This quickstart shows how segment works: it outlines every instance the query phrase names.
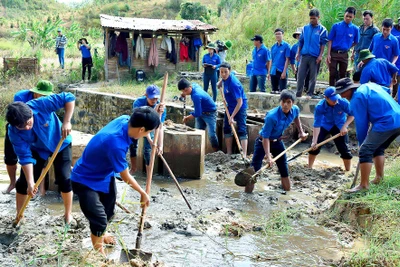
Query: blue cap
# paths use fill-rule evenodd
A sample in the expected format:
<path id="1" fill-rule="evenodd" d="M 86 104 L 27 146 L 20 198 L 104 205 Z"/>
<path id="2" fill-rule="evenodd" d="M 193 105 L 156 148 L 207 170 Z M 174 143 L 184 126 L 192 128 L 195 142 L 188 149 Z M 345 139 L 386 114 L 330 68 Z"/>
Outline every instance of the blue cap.
<path id="1" fill-rule="evenodd" d="M 156 98 L 160 98 L 160 90 L 158 86 L 154 85 L 151 85 L 146 88 L 146 94 L 147 98 L 152 99 Z"/>
<path id="2" fill-rule="evenodd" d="M 331 86 L 327 88 L 326 88 L 324 92 L 324 96 L 328 98 L 333 101 L 337 101 L 340 97 L 341 98 L 339 94 L 336 94 L 336 88 L 332 86 Z"/>

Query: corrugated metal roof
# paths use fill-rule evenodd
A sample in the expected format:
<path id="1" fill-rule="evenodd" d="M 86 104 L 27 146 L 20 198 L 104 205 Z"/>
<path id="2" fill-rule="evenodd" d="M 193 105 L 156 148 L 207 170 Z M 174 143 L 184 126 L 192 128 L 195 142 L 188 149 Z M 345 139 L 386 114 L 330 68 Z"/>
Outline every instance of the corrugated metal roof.
<path id="1" fill-rule="evenodd" d="M 157 19 L 137 18 L 119 17 L 101 14 L 100 15 L 101 26 L 106 27 L 118 29 L 150 31 L 157 31 L 161 30 L 174 31 L 215 31 L 219 29 L 212 25 L 204 23 L 198 20 L 163 20 Z"/>

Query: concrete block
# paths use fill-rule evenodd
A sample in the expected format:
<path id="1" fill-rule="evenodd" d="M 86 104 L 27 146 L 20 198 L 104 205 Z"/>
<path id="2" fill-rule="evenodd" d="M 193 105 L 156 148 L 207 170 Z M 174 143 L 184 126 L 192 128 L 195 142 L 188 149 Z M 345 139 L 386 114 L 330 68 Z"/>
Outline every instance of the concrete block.
<path id="1" fill-rule="evenodd" d="M 248 138 L 248 142 L 247 155 L 249 155 L 253 153 L 254 151 L 254 147 L 256 138 L 259 136 L 259 131 L 261 130 L 262 126 L 263 125 L 257 124 L 248 123 L 247 126 Z"/>
<path id="2" fill-rule="evenodd" d="M 183 132 L 168 129 L 164 131 L 164 157 L 168 163 L 171 169 L 174 173 L 176 177 L 189 178 L 195 178 L 193 179 L 201 178 L 204 172 L 205 139 L 205 132 L 201 130 L 189 131 Z M 167 171 L 164 167 L 164 174 L 168 175 Z"/>
<path id="3" fill-rule="evenodd" d="M 142 138 L 138 140 L 137 157 L 136 162 L 137 172 L 141 172 L 146 173 L 146 170 L 144 156 L 143 152 L 144 150 L 144 138 Z M 156 155 L 154 163 L 154 173 L 157 174 L 161 174 L 163 173 L 163 169 L 162 162 L 160 161 L 158 156 Z M 130 157 L 129 152 L 128 153 L 128 158 Z M 130 159 L 128 159 L 128 163 L 129 161 L 130 163 Z"/>

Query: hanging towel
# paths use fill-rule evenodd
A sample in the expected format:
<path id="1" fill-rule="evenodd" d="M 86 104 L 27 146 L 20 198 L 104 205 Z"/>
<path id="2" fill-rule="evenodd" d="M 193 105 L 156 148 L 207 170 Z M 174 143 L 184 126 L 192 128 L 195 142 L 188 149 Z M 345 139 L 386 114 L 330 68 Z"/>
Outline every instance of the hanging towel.
<path id="1" fill-rule="evenodd" d="M 159 62 L 158 59 L 158 53 L 157 42 L 157 38 L 155 37 L 153 37 L 151 43 L 149 55 L 148 60 L 148 66 L 152 66 L 157 67 Z"/>
<path id="2" fill-rule="evenodd" d="M 170 38 L 167 37 L 167 35 L 164 35 L 162 36 L 161 49 L 166 50 L 170 53 L 171 53 L 172 47 Z"/>
<path id="3" fill-rule="evenodd" d="M 181 62 L 185 61 L 189 61 L 189 55 L 188 46 L 184 43 L 186 42 L 180 42 L 180 60 Z"/>
<path id="4" fill-rule="evenodd" d="M 141 35 L 140 34 L 137 38 L 136 42 L 136 46 L 135 57 L 138 58 L 139 58 L 139 56 L 143 59 L 145 58 L 146 50 L 145 43 Z"/>
<path id="5" fill-rule="evenodd" d="M 171 37 L 170 36 L 172 51 L 171 49 L 171 53 L 167 52 L 166 55 L 166 57 L 171 63 L 176 64 L 177 62 L 177 55 L 175 45 L 175 40 Z"/>

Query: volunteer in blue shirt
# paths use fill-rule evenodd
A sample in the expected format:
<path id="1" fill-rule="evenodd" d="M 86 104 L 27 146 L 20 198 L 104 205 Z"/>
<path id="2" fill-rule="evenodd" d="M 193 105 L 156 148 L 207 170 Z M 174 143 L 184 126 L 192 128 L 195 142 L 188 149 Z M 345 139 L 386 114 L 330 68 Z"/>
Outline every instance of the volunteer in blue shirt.
<path id="1" fill-rule="evenodd" d="M 16 193 L 17 214 L 19 213 L 28 194 L 32 197 L 36 194 L 34 187 L 35 181 L 38 179 L 48 157 L 53 153 L 61 137 L 65 139 L 54 161 L 54 166 L 56 181 L 64 203 L 64 219 L 66 224 L 70 223 L 72 219 L 71 211 L 73 195 L 70 180 L 71 164 L 72 160 L 71 143 L 71 118 L 73 113 L 75 102 L 75 97 L 73 94 L 64 92 L 59 94 L 55 94 L 28 101 L 26 104 L 22 102 L 15 102 L 9 105 L 7 109 L 6 118 L 9 124 L 8 130 L 8 134 L 23 171 L 16 183 Z M 63 122 L 62 124 L 54 111 L 64 107 L 65 111 Z"/>
<path id="2" fill-rule="evenodd" d="M 299 138 L 306 139 L 307 135 L 303 131 L 299 116 L 301 110 L 294 103 L 296 98 L 294 92 L 290 90 L 282 90 L 280 97 L 280 106 L 268 111 L 265 118 L 265 122 L 255 142 L 253 158 L 252 159 L 252 166 L 254 167 L 254 171 L 258 171 L 261 168 L 264 157 L 267 156 L 267 162 L 272 168 L 273 162 L 273 158 L 285 150 L 285 147 L 281 139 L 284 132 L 294 120 L 294 122 L 299 132 Z M 276 161 L 277 166 L 281 177 L 281 182 L 283 190 L 290 191 L 289 169 L 288 168 L 286 154 L 285 154 Z M 246 192 L 251 192 L 254 188 L 254 184 L 246 186 Z"/>
<path id="3" fill-rule="evenodd" d="M 6 169 L 10 180 L 10 184 L 4 193 L 8 194 L 15 188 L 17 167 L 18 159 L 8 135 L 8 122 L 6 125 L 4 144 L 4 161 L 6 165 Z M 14 96 L 14 102 L 20 101 L 25 103 L 33 99 L 52 94 L 52 90 L 53 86 L 49 81 L 40 80 L 35 87 L 29 90 L 22 90 L 17 92 Z M 45 194 L 43 185 L 45 184 L 41 182 L 41 186 L 40 190 L 42 195 Z"/>
<path id="4" fill-rule="evenodd" d="M 145 95 L 136 99 L 133 104 L 133 109 L 140 107 L 146 107 L 146 106 L 154 108 L 161 102 L 159 101 L 160 95 L 160 90 L 158 86 L 154 85 L 149 85 L 146 89 Z M 152 148 L 151 146 L 154 136 L 154 132 L 151 132 L 144 140 L 143 153 L 146 169 L 146 174 L 148 171 L 150 160 L 150 156 Z M 130 146 L 130 157 L 131 165 L 130 174 L 134 174 L 137 169 L 137 156 L 138 140 L 135 138 Z M 163 112 L 161 118 L 160 132 L 158 142 L 157 150 L 159 154 L 162 154 L 163 148 L 163 141 L 164 137 L 163 130 L 163 124 L 166 118 L 166 109 L 163 109 Z"/>
<path id="5" fill-rule="evenodd" d="M 248 107 L 247 100 L 243 87 L 239 80 L 231 72 L 231 67 L 229 63 L 225 62 L 220 65 L 220 75 L 222 80 L 219 84 L 221 87 L 223 82 L 224 94 L 228 106 L 228 110 L 230 114 L 230 121 L 225 113 L 224 122 L 224 130 L 225 142 L 227 150 L 227 154 L 232 154 L 233 135 L 231 127 L 236 120 L 237 128 L 237 134 L 241 144 L 245 158 L 247 154 L 248 139 L 246 122 L 247 118 L 247 114 L 246 112 Z"/>
<path id="6" fill-rule="evenodd" d="M 310 23 L 304 26 L 300 37 L 298 49 L 296 56 L 296 60 L 300 63 L 297 73 L 297 89 L 296 96 L 301 98 L 303 91 L 307 75 L 309 75 L 309 79 L 308 96 L 313 96 L 314 92 L 319 65 L 322 60 L 322 58 L 326 44 L 328 40 L 328 34 L 326 28 L 319 23 L 320 15 L 319 10 L 315 8 L 310 10 L 309 15 Z"/>
<path id="7" fill-rule="evenodd" d="M 91 53 L 90 51 L 91 47 L 88 43 L 87 39 L 86 38 L 82 38 L 78 41 L 77 46 L 80 51 L 81 51 L 82 57 L 82 79 L 83 83 L 85 81 L 85 77 L 86 69 L 88 69 L 88 81 L 90 81 L 91 77 L 91 69 L 93 64 L 92 59 Z"/>
<path id="8" fill-rule="evenodd" d="M 351 192 L 357 192 L 361 190 L 369 188 L 369 177 L 371 172 L 372 164 L 374 163 L 376 172 L 375 179 L 371 182 L 378 185 L 384 176 L 385 149 L 400 135 L 400 107 L 390 95 L 386 93 L 380 85 L 373 83 L 369 83 L 361 85 L 355 84 L 348 78 L 340 79 L 336 84 L 336 93 L 350 101 L 350 109 L 355 118 L 356 131 L 358 141 L 361 146 L 359 152 L 359 158 L 361 177 L 361 184 L 349 191 Z M 369 123 L 373 124 L 371 129 L 368 133 Z"/>
<path id="9" fill-rule="evenodd" d="M 82 212 L 89 221 L 91 235 L 91 239 L 94 249 L 106 256 L 104 251 L 103 244 L 115 244 L 115 238 L 106 232 L 107 225 L 114 213 L 117 191 L 114 176 L 119 173 L 123 181 L 135 190 L 140 193 L 141 197 L 140 201 L 142 206 L 149 206 L 149 196 L 129 173 L 126 158 L 126 154 L 133 139 L 138 139 L 146 136 L 160 125 L 160 114 L 150 107 L 134 108 L 132 116 L 123 115 L 113 120 L 98 132 L 90 141 L 83 152 L 82 157 L 78 159 L 72 171 L 71 179 L 74 192 L 78 197 Z M 161 113 L 160 109 L 156 108 Z"/>
<path id="10" fill-rule="evenodd" d="M 290 60 L 290 45 L 283 40 L 284 32 L 282 28 L 278 28 L 274 31 L 275 37 L 277 42 L 273 45 L 271 49 L 272 60 L 271 73 L 270 71 L 271 77 L 271 83 L 272 89 L 271 94 L 277 94 L 281 91 L 287 87 L 287 80 L 288 68 Z"/>
<path id="11" fill-rule="evenodd" d="M 399 48 L 399 43 L 396 37 L 393 35 L 391 33 L 393 26 L 393 19 L 384 19 L 382 22 L 382 33 L 379 33 L 374 36 L 371 44 L 369 50 L 378 58 L 383 58 L 387 59 L 390 63 L 396 64 L 396 62 L 400 53 Z"/>
<path id="12" fill-rule="evenodd" d="M 328 37 L 329 41 L 328 44 L 327 63 L 329 67 L 329 85 L 332 86 L 334 85 L 338 77 L 342 78 L 346 77 L 346 73 L 348 65 L 348 54 L 349 50 L 359 42 L 359 28 L 351 23 L 355 17 L 356 13 L 356 9 L 353 7 L 348 7 L 345 12 L 344 20 L 333 25 Z"/>
<path id="13" fill-rule="evenodd" d="M 209 84 L 211 83 L 213 98 L 214 102 L 216 101 L 217 97 L 217 70 L 219 69 L 221 62 L 220 58 L 216 52 L 217 46 L 213 43 L 209 43 L 207 46 L 208 50 L 208 54 L 205 54 L 203 57 L 202 64 L 204 68 L 203 79 L 204 89 L 207 93 L 208 92 Z"/>
<path id="14" fill-rule="evenodd" d="M 335 87 L 328 87 L 324 92 L 325 99 L 321 100 L 317 105 L 314 112 L 313 138 L 311 146 L 313 150 L 309 152 L 308 162 L 308 166 L 312 169 L 315 160 L 321 149 L 314 147 L 319 143 L 323 142 L 328 134 L 335 135 L 341 132 L 341 136 L 334 139 L 335 144 L 339 152 L 344 164 L 345 170 L 349 171 L 351 167 L 351 163 L 352 155 L 348 146 L 347 126 L 355 119 L 350 113 L 350 104 L 347 100 L 340 97 L 336 92 Z"/>
<path id="15" fill-rule="evenodd" d="M 219 150 L 219 144 L 216 132 L 217 108 L 215 103 L 209 95 L 196 83 L 191 83 L 185 79 L 181 79 L 178 83 L 178 88 L 181 92 L 182 96 L 185 97 L 190 95 L 192 101 L 194 105 L 194 112 L 192 112 L 187 116 L 183 117 L 183 123 L 186 124 L 190 120 L 195 119 L 195 128 L 203 130 L 207 129 L 208 137 L 212 146 L 215 152 Z"/>
<path id="16" fill-rule="evenodd" d="M 354 48 L 352 52 L 351 60 L 355 61 L 354 62 L 354 72 L 358 70 L 359 54 L 361 50 L 367 49 L 369 48 L 372 41 L 374 35 L 378 33 L 379 33 L 379 28 L 374 25 L 373 20 L 373 12 L 369 10 L 365 10 L 363 13 L 363 24 L 359 26 L 360 39 L 356 46 Z"/>
<path id="17" fill-rule="evenodd" d="M 396 66 L 385 59 L 381 58 L 376 59 L 374 55 L 367 49 L 360 51 L 359 57 L 359 61 L 363 62 L 363 66 L 361 74 L 360 83 L 362 84 L 370 82 L 373 82 L 385 87 L 389 88 L 392 84 L 392 79 L 396 78 L 397 73 L 399 70 Z"/>
<path id="18" fill-rule="evenodd" d="M 290 54 L 290 63 L 291 67 L 297 81 L 297 72 L 299 65 L 300 61 L 296 61 L 296 55 L 299 45 L 299 41 L 302 29 L 300 28 L 299 28 L 293 33 L 292 37 L 298 41 L 291 47 Z"/>
<path id="19" fill-rule="evenodd" d="M 257 84 L 261 92 L 266 92 L 266 84 L 267 74 L 269 78 L 269 72 L 271 68 L 271 55 L 269 50 L 263 43 L 263 37 L 260 35 L 255 35 L 251 40 L 254 44 L 254 48 L 252 52 L 252 74 L 250 77 L 250 92 L 257 92 Z"/>
<path id="20" fill-rule="evenodd" d="M 400 17 L 396 20 L 398 20 L 398 23 L 394 25 L 392 29 L 391 34 L 396 37 L 399 43 L 399 47 L 400 45 Z M 392 97 L 396 99 L 400 102 L 400 99 L 399 99 L 397 94 L 400 80 L 400 72 L 398 72 L 396 80 L 398 81 L 397 83 L 393 85 L 392 96 Z M 400 56 L 399 56 L 395 64 L 398 69 L 400 70 Z"/>

